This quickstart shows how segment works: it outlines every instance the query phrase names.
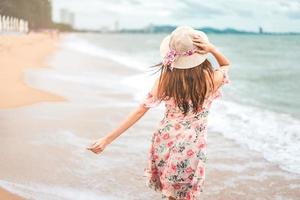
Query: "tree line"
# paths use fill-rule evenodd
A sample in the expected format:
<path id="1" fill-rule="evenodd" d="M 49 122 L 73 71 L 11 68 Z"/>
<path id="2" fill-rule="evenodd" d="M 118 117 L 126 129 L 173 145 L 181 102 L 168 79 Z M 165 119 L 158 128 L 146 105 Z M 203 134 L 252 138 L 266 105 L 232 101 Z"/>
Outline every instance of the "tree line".
<path id="1" fill-rule="evenodd" d="M 40 29 L 51 28 L 53 27 L 52 18 L 52 11 L 51 0 L 0 0 L 0 15 L 7 16 L 9 16 L 19 18 L 25 20 L 29 22 L 29 28 L 32 29 Z"/>

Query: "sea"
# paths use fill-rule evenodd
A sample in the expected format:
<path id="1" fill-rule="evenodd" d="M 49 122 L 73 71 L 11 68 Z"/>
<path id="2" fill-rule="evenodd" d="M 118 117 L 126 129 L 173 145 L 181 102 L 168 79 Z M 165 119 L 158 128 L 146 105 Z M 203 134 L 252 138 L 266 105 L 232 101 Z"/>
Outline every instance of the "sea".
<path id="1" fill-rule="evenodd" d="M 223 87 L 223 97 L 212 107 L 209 125 L 210 130 L 219 132 L 227 138 L 233 139 L 239 144 L 245 146 L 250 149 L 261 153 L 265 159 L 278 165 L 284 170 L 300 174 L 300 68 L 298 62 L 300 55 L 300 35 L 249 35 L 227 34 L 208 34 L 210 40 L 219 50 L 231 60 L 231 68 L 229 74 L 231 83 Z M 151 87 L 154 79 L 158 74 L 150 67 L 161 62 L 159 51 L 160 42 L 167 34 L 87 34 L 79 35 L 73 34 L 64 45 L 82 52 L 111 59 L 126 66 L 140 70 L 142 74 L 124 78 L 123 82 L 131 89 L 138 102 Z M 215 68 L 219 66 L 216 61 L 211 55 L 209 59 Z M 144 84 L 135 84 L 139 80 Z M 165 109 L 161 105 L 159 109 Z"/>
<path id="2" fill-rule="evenodd" d="M 47 60 L 51 68 L 32 69 L 25 72 L 25 80 L 27 84 L 66 97 L 67 102 L 45 102 L 13 109 L 0 110 L 2 137 L 0 152 L 5 156 L 0 166 L 0 186 L 31 199 L 91 199 L 101 199 L 105 200 L 124 199 L 136 200 L 145 199 L 158 199 L 153 193 L 147 192 L 140 177 L 148 149 L 152 127 L 156 123 L 152 115 L 144 116 L 147 120 L 142 122 L 142 127 L 136 124 L 137 134 L 133 129 L 116 141 L 99 157 L 87 152 L 85 148 L 94 138 L 98 138 L 101 132 L 107 131 L 116 125 L 115 120 L 124 118 L 123 111 L 138 104 L 152 87 L 159 74 L 151 66 L 161 62 L 159 51 L 160 42 L 167 34 L 163 33 L 155 34 L 126 34 L 69 33 L 63 36 L 57 52 Z M 264 35 L 208 34 L 209 39 L 232 62 L 229 74 L 230 82 L 222 88 L 223 96 L 214 102 L 210 111 L 208 123 L 209 133 L 215 133 L 232 141 L 243 148 L 257 153 L 265 159 L 291 174 L 288 178 L 300 173 L 300 68 L 298 63 L 300 56 L 300 35 Z M 161 113 L 166 109 L 163 103 L 151 111 Z M 219 66 L 211 54 L 209 58 L 214 68 Z M 222 194 L 223 186 L 212 189 Z M 290 188 L 298 188 L 296 184 L 291 183 Z M 15 144 L 18 148 L 11 148 L 11 143 Z M 123 94 L 128 101 L 122 101 Z M 238 153 L 232 152 L 232 158 Z M 133 97 L 132 102 L 127 99 Z"/>

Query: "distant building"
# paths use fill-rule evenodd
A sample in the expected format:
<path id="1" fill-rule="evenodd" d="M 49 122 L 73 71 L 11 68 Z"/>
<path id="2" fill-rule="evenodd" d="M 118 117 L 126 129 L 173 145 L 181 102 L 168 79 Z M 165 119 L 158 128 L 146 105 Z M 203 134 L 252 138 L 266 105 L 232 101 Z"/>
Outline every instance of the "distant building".
<path id="1" fill-rule="evenodd" d="M 68 11 L 65 9 L 61 9 L 60 12 L 60 22 L 63 23 L 67 23 L 68 21 Z"/>
<path id="2" fill-rule="evenodd" d="M 153 33 L 154 31 L 154 27 L 155 29 L 154 24 L 150 23 L 149 25 L 145 27 L 145 32 Z"/>
<path id="3" fill-rule="evenodd" d="M 65 9 L 61 9 L 60 12 L 60 22 L 64 24 L 68 24 L 72 26 L 73 28 L 75 21 L 75 17 L 74 13 L 69 11 L 70 10 Z"/>
<path id="4" fill-rule="evenodd" d="M 261 27 L 259 27 L 259 34 L 263 34 L 263 28 Z"/>
<path id="5" fill-rule="evenodd" d="M 69 23 L 73 28 L 75 21 L 75 14 L 73 13 L 69 13 Z"/>
<path id="6" fill-rule="evenodd" d="M 119 22 L 120 21 L 116 20 L 114 26 L 114 30 L 115 32 L 119 32 L 120 28 L 119 30 Z"/>

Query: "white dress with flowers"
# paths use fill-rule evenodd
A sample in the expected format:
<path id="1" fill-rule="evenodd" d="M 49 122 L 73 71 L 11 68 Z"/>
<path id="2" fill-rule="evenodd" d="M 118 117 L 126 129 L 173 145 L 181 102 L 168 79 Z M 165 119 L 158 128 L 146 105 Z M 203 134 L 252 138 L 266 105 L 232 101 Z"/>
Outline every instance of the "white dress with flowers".
<path id="1" fill-rule="evenodd" d="M 207 138 L 207 119 L 210 106 L 213 100 L 221 96 L 220 88 L 219 90 L 206 99 L 202 109 L 196 114 L 192 113 L 192 108 L 185 117 L 174 103 L 172 99 L 165 101 L 166 110 L 163 118 L 159 123 L 158 128 L 154 131 L 151 142 L 151 146 L 148 155 L 148 163 L 144 170 L 144 174 L 146 178 L 146 185 L 156 191 L 161 192 L 163 198 L 171 196 L 179 200 L 199 200 L 204 185 L 205 177 L 205 165 L 207 158 L 206 154 Z M 158 106 L 160 102 L 156 100 L 151 92 L 148 92 L 146 97 L 141 101 L 141 105 L 150 108 Z M 220 68 L 218 68 L 223 74 L 223 84 L 229 82 L 227 71 Z"/>

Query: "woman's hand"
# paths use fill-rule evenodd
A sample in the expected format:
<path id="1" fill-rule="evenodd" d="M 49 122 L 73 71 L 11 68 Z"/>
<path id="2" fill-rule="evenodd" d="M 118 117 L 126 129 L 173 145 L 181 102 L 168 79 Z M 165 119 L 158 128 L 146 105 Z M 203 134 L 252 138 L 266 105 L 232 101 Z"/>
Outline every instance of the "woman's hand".
<path id="1" fill-rule="evenodd" d="M 197 35 L 193 37 L 193 39 L 194 45 L 198 47 L 200 49 L 196 51 L 196 52 L 200 54 L 205 54 L 211 52 L 215 50 L 215 46 L 211 43 L 205 41 L 199 36 Z"/>
<path id="2" fill-rule="evenodd" d="M 87 150 L 91 150 L 93 152 L 97 154 L 101 153 L 109 143 L 108 139 L 105 137 L 103 137 L 97 140 L 88 147 L 87 146 Z"/>

